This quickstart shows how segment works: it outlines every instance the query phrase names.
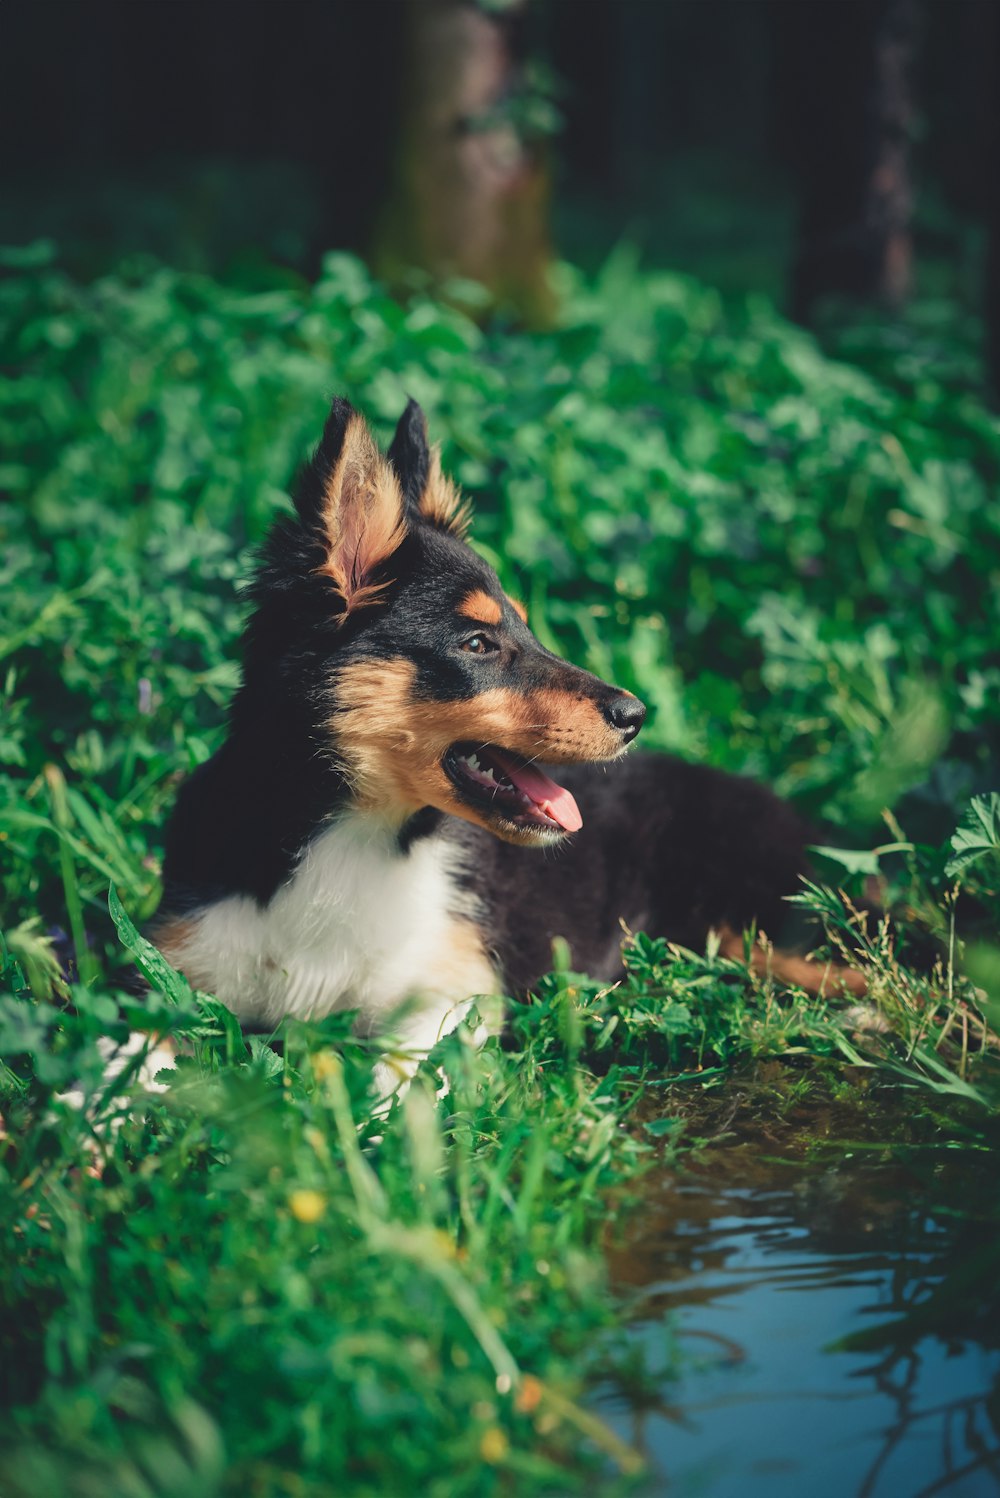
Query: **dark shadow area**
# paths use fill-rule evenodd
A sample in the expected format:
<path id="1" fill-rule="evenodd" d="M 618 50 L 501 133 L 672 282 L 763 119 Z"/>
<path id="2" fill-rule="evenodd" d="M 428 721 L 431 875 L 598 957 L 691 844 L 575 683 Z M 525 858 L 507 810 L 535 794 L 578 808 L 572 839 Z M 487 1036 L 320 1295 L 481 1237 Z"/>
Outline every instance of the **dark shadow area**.
<path id="1" fill-rule="evenodd" d="M 830 293 L 900 300 L 913 265 L 917 288 L 982 308 L 996 220 L 1000 10 L 994 0 L 822 0 L 802 6 L 778 0 L 533 0 L 514 9 L 507 31 L 520 119 L 545 106 L 556 247 L 581 264 L 596 264 L 625 236 L 653 262 L 693 272 L 725 289 L 759 289 L 804 318 Z M 294 6 L 146 3 L 53 1 L 8 9 L 1 24 L 9 65 L 0 104 L 0 127 L 8 147 L 0 236 L 9 242 L 54 235 L 84 271 L 97 271 L 122 252 L 147 249 L 177 265 L 218 271 L 270 259 L 312 275 L 327 248 L 369 251 L 390 185 L 407 88 L 407 26 L 414 7 L 399 0 L 299 0 Z M 984 296 L 988 310 L 997 303 L 992 270 Z"/>

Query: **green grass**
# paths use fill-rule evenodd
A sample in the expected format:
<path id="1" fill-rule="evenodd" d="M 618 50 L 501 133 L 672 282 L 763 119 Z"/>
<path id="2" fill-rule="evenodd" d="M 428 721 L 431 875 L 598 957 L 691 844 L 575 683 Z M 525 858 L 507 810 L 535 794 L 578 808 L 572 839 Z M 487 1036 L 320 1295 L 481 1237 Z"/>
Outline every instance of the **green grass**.
<path id="1" fill-rule="evenodd" d="M 0 391 L 0 480 L 13 500 L 0 515 L 0 842 L 2 852 L 0 1272 L 0 1490 L 7 1494 L 121 1495 L 567 1492 L 632 1486 L 637 1463 L 587 1406 L 597 1378 L 638 1392 L 677 1361 L 665 1327 L 661 1368 L 638 1367 L 621 1336 L 623 1308 L 608 1286 L 600 1244 L 625 1229 L 645 1169 L 697 1144 L 706 1107 L 766 1069 L 792 1097 L 823 1086 L 864 1106 L 898 1095 L 936 1131 L 979 1129 L 996 1112 L 1000 902 L 1000 654 L 1000 424 L 979 395 L 975 337 L 928 303 L 901 327 L 853 321 L 819 344 L 756 298 L 730 303 L 693 279 L 643 271 L 622 250 L 591 281 L 564 266 L 560 327 L 532 336 L 471 321 L 472 289 L 395 304 L 354 260 L 334 254 L 313 286 L 276 272 L 263 292 L 137 260 L 88 283 L 72 279 L 44 246 L 10 255 L 0 290 L 4 378 Z M 246 1043 L 224 1007 L 187 986 L 136 933 L 158 901 L 161 833 L 179 778 L 219 743 L 242 613 L 236 587 L 336 391 L 348 394 L 387 436 L 409 393 L 424 403 L 451 470 L 475 499 L 477 543 L 524 599 L 542 641 L 645 697 L 651 742 L 770 780 L 826 826 L 820 875 L 852 896 L 874 877 L 942 954 L 935 979 L 906 967 L 887 932 L 863 938 L 842 902 L 818 884 L 802 896 L 826 920 L 831 950 L 866 969 L 886 1032 L 857 1030 L 833 1004 L 782 990 L 715 952 L 688 954 L 637 934 L 623 985 L 609 992 L 562 966 L 498 1039 L 477 1052 L 464 1030 L 447 1040 L 390 1117 L 372 1117 L 371 1054 L 342 1017 Z M 183 1039 L 186 1053 L 168 1090 L 137 1108 L 103 1082 L 98 1040 L 139 1022 Z M 141 1004 L 120 990 L 126 953 L 135 953 L 154 990 Z M 94 1095 L 85 1113 L 58 1097 L 77 1082 Z"/>

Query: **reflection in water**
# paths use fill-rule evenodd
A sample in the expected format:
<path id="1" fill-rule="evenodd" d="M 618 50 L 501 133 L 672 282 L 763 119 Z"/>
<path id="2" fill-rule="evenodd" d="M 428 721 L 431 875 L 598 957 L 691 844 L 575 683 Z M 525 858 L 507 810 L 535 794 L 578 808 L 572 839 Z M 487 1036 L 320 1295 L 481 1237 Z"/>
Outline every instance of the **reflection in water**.
<path id="1" fill-rule="evenodd" d="M 836 1164 L 770 1161 L 746 1146 L 712 1150 L 700 1169 L 665 1179 L 640 1213 L 635 1237 L 607 1251 L 615 1283 L 640 1292 L 633 1334 L 654 1363 L 665 1345 L 664 1318 L 669 1311 L 678 1354 L 652 1394 L 648 1389 L 606 1391 L 601 1410 L 648 1458 L 655 1476 L 646 1492 L 708 1498 L 930 1498 L 983 1498 L 1000 1493 L 1000 1241 L 996 1178 L 988 1154 L 924 1152 L 888 1164 L 863 1148 L 839 1150 Z"/>

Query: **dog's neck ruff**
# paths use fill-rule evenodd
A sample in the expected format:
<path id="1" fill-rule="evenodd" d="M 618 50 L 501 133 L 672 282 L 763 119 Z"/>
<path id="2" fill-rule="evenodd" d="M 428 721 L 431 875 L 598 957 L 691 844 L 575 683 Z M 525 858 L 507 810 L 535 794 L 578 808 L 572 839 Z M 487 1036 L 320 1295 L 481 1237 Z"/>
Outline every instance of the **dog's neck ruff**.
<path id="1" fill-rule="evenodd" d="M 317 1018 L 338 1010 L 358 1009 L 364 1031 L 391 1030 L 416 1049 L 425 1050 L 463 1017 L 473 996 L 496 994 L 499 986 L 475 925 L 476 906 L 461 884 L 461 851 L 442 835 L 428 835 L 401 849 L 398 828 L 371 814 L 353 810 L 343 813 L 305 847 L 288 878 L 265 905 L 244 894 L 229 895 L 167 924 L 158 935 L 165 953 L 196 986 L 214 993 L 246 1024 L 269 1028 L 284 1017 Z"/>

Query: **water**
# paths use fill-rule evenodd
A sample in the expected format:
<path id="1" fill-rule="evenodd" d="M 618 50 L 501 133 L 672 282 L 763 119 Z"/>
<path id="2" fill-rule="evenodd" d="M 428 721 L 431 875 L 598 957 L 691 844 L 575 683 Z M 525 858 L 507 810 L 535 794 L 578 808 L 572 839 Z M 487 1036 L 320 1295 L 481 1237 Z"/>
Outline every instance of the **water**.
<path id="1" fill-rule="evenodd" d="M 656 1184 L 629 1243 L 609 1251 L 612 1273 L 620 1288 L 639 1293 L 632 1335 L 662 1372 L 653 1389 L 607 1391 L 600 1407 L 604 1418 L 646 1455 L 654 1475 L 644 1492 L 690 1498 L 986 1498 L 1000 1494 L 1000 1222 L 996 1170 L 983 1152 L 913 1151 L 892 1161 L 846 1147 L 817 1162 L 769 1161 L 757 1145 L 710 1151 L 701 1167 Z M 861 1332 L 868 1343 L 839 1349 L 833 1345 Z"/>

